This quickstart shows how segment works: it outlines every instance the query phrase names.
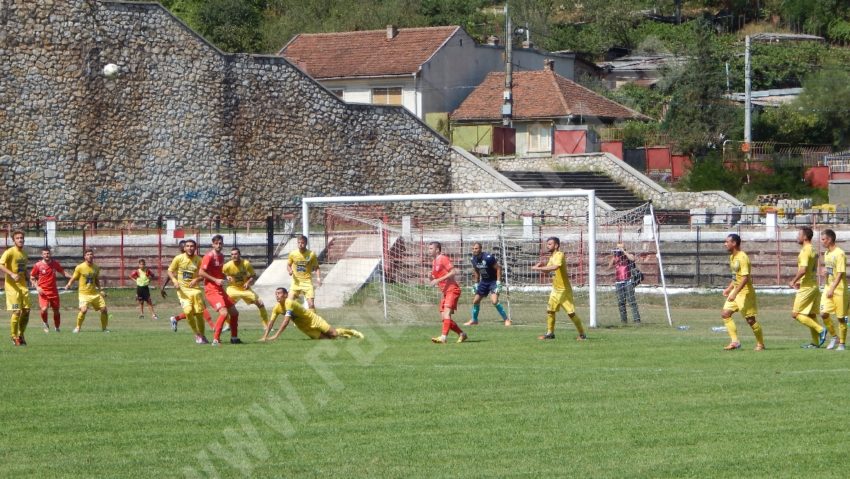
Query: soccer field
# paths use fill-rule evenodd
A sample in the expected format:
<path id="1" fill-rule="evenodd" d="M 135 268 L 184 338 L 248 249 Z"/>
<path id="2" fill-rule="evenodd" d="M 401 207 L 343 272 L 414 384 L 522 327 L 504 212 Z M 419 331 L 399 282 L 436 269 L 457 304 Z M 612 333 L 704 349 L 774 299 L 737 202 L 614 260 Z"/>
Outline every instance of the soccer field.
<path id="1" fill-rule="evenodd" d="M 591 329 L 587 343 L 575 342 L 572 325 L 560 315 L 556 341 L 540 342 L 535 337 L 545 329 L 542 311 L 527 312 L 512 329 L 500 326 L 491 307 L 482 309 L 482 325 L 467 329 L 472 340 L 463 344 L 434 345 L 428 339 L 439 332 L 439 323 L 388 326 L 362 320 L 375 312 L 353 309 L 330 311 L 325 315 L 333 325 L 356 327 L 367 335 L 365 340 L 310 341 L 293 327 L 274 344 L 256 343 L 260 325 L 254 311 L 242 312 L 244 346 L 196 346 L 185 324 L 174 334 L 166 321 L 140 320 L 129 306 L 115 307 L 110 334 L 100 333 L 96 316 L 90 316 L 81 334 L 71 334 L 73 313 L 65 310 L 63 333 L 43 334 L 36 313 L 31 321 L 27 347 L 0 346 L 3 379 L 1 475 L 11 477 L 721 477 L 844 477 L 843 452 L 847 444 L 842 418 L 849 358 L 841 352 L 799 349 L 809 334 L 788 316 L 792 297 L 766 298 L 761 313 L 768 351 L 754 352 L 752 335 L 743 320 L 737 320 L 744 349 L 732 352 L 721 351 L 729 338 L 709 328 L 718 325 L 719 296 L 703 298 L 673 296 L 674 320 L 690 327 L 686 332 L 668 327 L 659 319 L 654 325 Z M 652 305 L 649 316 L 662 318 L 660 309 Z M 158 306 L 162 318 L 173 303 Z"/>

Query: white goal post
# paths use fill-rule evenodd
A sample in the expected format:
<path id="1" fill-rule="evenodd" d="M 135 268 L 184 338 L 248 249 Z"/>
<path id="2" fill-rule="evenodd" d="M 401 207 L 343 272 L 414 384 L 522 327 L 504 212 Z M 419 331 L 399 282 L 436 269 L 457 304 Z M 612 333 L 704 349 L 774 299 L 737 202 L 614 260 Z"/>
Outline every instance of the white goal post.
<path id="1" fill-rule="evenodd" d="M 597 327 L 597 280 L 596 276 L 597 270 L 596 232 L 597 228 L 595 191 L 579 189 L 562 189 L 558 190 L 511 192 L 434 194 L 392 195 L 350 196 L 316 197 L 308 197 L 302 198 L 302 232 L 309 240 L 310 232 L 310 207 L 314 205 L 341 204 L 416 202 L 431 202 L 477 200 L 550 199 L 575 197 L 586 199 L 587 209 L 587 246 L 588 284 L 590 285 L 588 293 L 589 323 L 590 327 Z M 382 256 L 382 268 L 385 260 Z"/>

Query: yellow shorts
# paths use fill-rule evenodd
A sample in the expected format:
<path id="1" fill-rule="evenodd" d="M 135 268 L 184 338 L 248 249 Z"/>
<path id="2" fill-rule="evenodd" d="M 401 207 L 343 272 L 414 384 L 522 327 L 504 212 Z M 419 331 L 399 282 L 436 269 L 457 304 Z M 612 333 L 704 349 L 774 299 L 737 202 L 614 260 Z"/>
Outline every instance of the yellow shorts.
<path id="1" fill-rule="evenodd" d="M 553 289 L 549 296 L 547 308 L 547 312 L 556 312 L 561 308 L 563 308 L 567 314 L 575 314 L 575 309 L 572 289 Z"/>
<path id="2" fill-rule="evenodd" d="M 241 300 L 248 304 L 254 304 L 259 300 L 258 295 L 254 291 L 250 289 L 246 289 L 229 286 L 226 291 L 226 294 L 232 299 L 234 303 L 238 303 Z"/>
<path id="3" fill-rule="evenodd" d="M 8 281 L 5 286 L 6 306 L 7 311 L 27 310 L 31 308 L 31 304 L 29 292 L 26 287 L 21 287 L 19 284 Z"/>
<path id="4" fill-rule="evenodd" d="M 734 312 L 740 312 L 745 318 L 750 317 L 755 317 L 758 313 L 756 298 L 754 293 L 748 293 L 744 291 L 740 291 L 733 302 L 727 300 L 724 304 L 723 309 Z"/>
<path id="5" fill-rule="evenodd" d="M 203 300 L 203 292 L 197 288 L 192 288 L 182 287 L 176 291 L 183 311 L 187 315 L 192 313 L 201 314 L 205 308 Z"/>
<path id="6" fill-rule="evenodd" d="M 823 314 L 834 314 L 836 317 L 841 318 L 846 317 L 850 308 L 850 295 L 849 295 L 835 291 L 832 298 L 827 298 L 825 289 L 820 300 L 820 312 Z"/>
<path id="7" fill-rule="evenodd" d="M 304 324 L 296 323 L 296 327 L 312 339 L 319 339 L 323 334 L 328 332 L 332 327 L 322 318 L 312 319 L 309 324 Z"/>
<path id="8" fill-rule="evenodd" d="M 806 315 L 812 316 L 816 314 L 819 308 L 820 300 L 820 292 L 818 286 L 811 286 L 809 287 L 802 287 L 797 291 L 792 311 Z"/>
<path id="9" fill-rule="evenodd" d="M 289 292 L 293 298 L 296 298 L 303 294 L 309 299 L 315 299 L 314 288 L 312 283 L 300 283 L 293 281 Z"/>
<path id="10" fill-rule="evenodd" d="M 79 308 L 85 307 L 88 309 L 92 309 L 96 311 L 100 311 L 106 308 L 106 303 L 104 298 L 101 294 L 93 295 L 87 295 L 79 294 Z"/>

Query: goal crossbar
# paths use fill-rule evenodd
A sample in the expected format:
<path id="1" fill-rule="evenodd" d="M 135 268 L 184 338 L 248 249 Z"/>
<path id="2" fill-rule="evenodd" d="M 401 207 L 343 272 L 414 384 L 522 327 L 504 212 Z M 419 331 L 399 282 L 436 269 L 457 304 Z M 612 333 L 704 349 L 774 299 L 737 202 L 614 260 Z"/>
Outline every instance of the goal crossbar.
<path id="1" fill-rule="evenodd" d="M 302 234 L 309 239 L 309 209 L 311 205 L 347 203 L 381 203 L 468 200 L 506 199 L 583 197 L 587 198 L 587 217 L 589 284 L 593 286 L 588 291 L 589 327 L 597 327 L 596 233 L 595 190 L 573 189 L 559 189 L 557 190 L 512 192 L 466 193 L 432 194 L 390 195 L 307 197 L 302 198 Z"/>

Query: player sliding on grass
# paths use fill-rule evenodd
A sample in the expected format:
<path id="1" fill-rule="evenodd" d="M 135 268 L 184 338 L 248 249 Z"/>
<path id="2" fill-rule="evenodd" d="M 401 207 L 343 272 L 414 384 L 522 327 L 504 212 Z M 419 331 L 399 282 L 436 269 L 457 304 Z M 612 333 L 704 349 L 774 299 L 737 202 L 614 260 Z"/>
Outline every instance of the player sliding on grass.
<path id="1" fill-rule="evenodd" d="M 453 331 L 459 335 L 457 342 L 461 343 L 468 339 L 468 335 L 463 332 L 451 316 L 456 310 L 461 290 L 455 278 L 456 271 L 449 257 L 441 252 L 441 243 L 435 241 L 428 244 L 428 252 L 433 257 L 431 277 L 432 277 L 431 286 L 438 286 L 443 294 L 439 307 L 442 321 L 442 332 L 440 336 L 432 338 L 432 342 L 440 344 L 446 344 L 449 330 Z"/>
<path id="2" fill-rule="evenodd" d="M 349 337 L 364 338 L 363 334 L 353 329 L 341 328 L 334 328 L 322 318 L 312 309 L 306 309 L 297 299 L 290 296 L 285 288 L 277 288 L 275 292 L 276 303 L 272 311 L 272 316 L 266 327 L 263 336 L 259 341 L 275 341 L 290 323 L 294 322 L 297 328 L 312 339 L 334 339 L 338 337 L 351 338 Z M 281 326 L 273 336 L 268 337 L 279 315 L 285 316 Z"/>
<path id="3" fill-rule="evenodd" d="M 738 339 L 736 327 L 731 315 L 738 310 L 743 315 L 753 331 L 757 342 L 755 350 L 760 351 L 765 350 L 762 326 L 756 321 L 757 309 L 757 302 L 751 276 L 751 265 L 747 254 L 740 249 L 741 239 L 738 234 L 729 234 L 726 239 L 724 245 L 730 254 L 729 262 L 734 278 L 723 292 L 726 301 L 721 312 L 721 316 L 730 338 L 730 342 L 723 350 L 733 350 L 740 349 L 741 345 Z"/>
<path id="4" fill-rule="evenodd" d="M 835 232 L 829 228 L 821 232 L 820 239 L 822 244 L 827 250 L 824 256 L 824 261 L 827 277 L 827 282 L 820 300 L 821 316 L 826 324 L 831 314 L 835 314 L 839 323 L 838 338 L 834 336 L 826 349 L 842 351 L 846 349 L 847 326 L 848 320 L 847 315 L 850 308 L 850 294 L 848 294 L 846 278 L 846 257 L 844 251 L 835 244 L 836 238 Z"/>
<path id="5" fill-rule="evenodd" d="M 79 296 L 79 312 L 76 319 L 76 326 L 72 333 L 79 333 L 89 308 L 93 309 L 100 312 L 100 320 L 102 331 L 108 333 L 108 311 L 103 291 L 103 285 L 100 279 L 101 268 L 94 264 L 94 255 L 93 250 L 87 249 L 84 254 L 84 261 L 76 267 L 70 279 L 66 285 L 64 290 L 69 290 L 73 283 L 78 280 L 79 284 L 78 294 Z"/>
<path id="6" fill-rule="evenodd" d="M 587 339 L 580 319 L 575 311 L 572 289 L 567 272 L 565 255 L 560 250 L 560 240 L 556 237 L 549 237 L 546 244 L 548 251 L 551 255 L 548 262 L 540 261 L 530 269 L 554 273 L 552 280 L 553 288 L 547 304 L 547 332 L 537 338 L 541 340 L 548 340 L 555 339 L 554 329 L 555 331 L 556 314 L 559 309 L 563 308 L 575 326 L 578 333 L 577 340 L 582 341 Z"/>
<path id="7" fill-rule="evenodd" d="M 824 318 L 825 327 L 818 324 L 816 318 L 819 307 L 820 293 L 816 276 L 818 259 L 817 254 L 812 246 L 813 230 L 808 227 L 803 227 L 798 230 L 797 241 L 801 248 L 797 260 L 798 269 L 793 279 L 789 282 L 789 286 L 797 290 L 792 310 L 791 317 L 809 329 L 813 341 L 809 344 L 805 344 L 802 348 L 820 348 L 825 341 L 828 330 L 834 334 L 834 326 L 828 314 Z"/>
<path id="8" fill-rule="evenodd" d="M 473 244 L 470 258 L 473 269 L 473 280 L 475 284 L 472 289 L 474 295 L 471 313 L 471 320 L 463 325 L 468 326 L 477 325 L 481 300 L 489 295 L 490 300 L 500 315 L 505 326 L 511 326 L 512 323 L 499 300 L 499 295 L 501 291 L 502 268 L 494 255 L 483 252 L 481 243 L 477 242 Z"/>

